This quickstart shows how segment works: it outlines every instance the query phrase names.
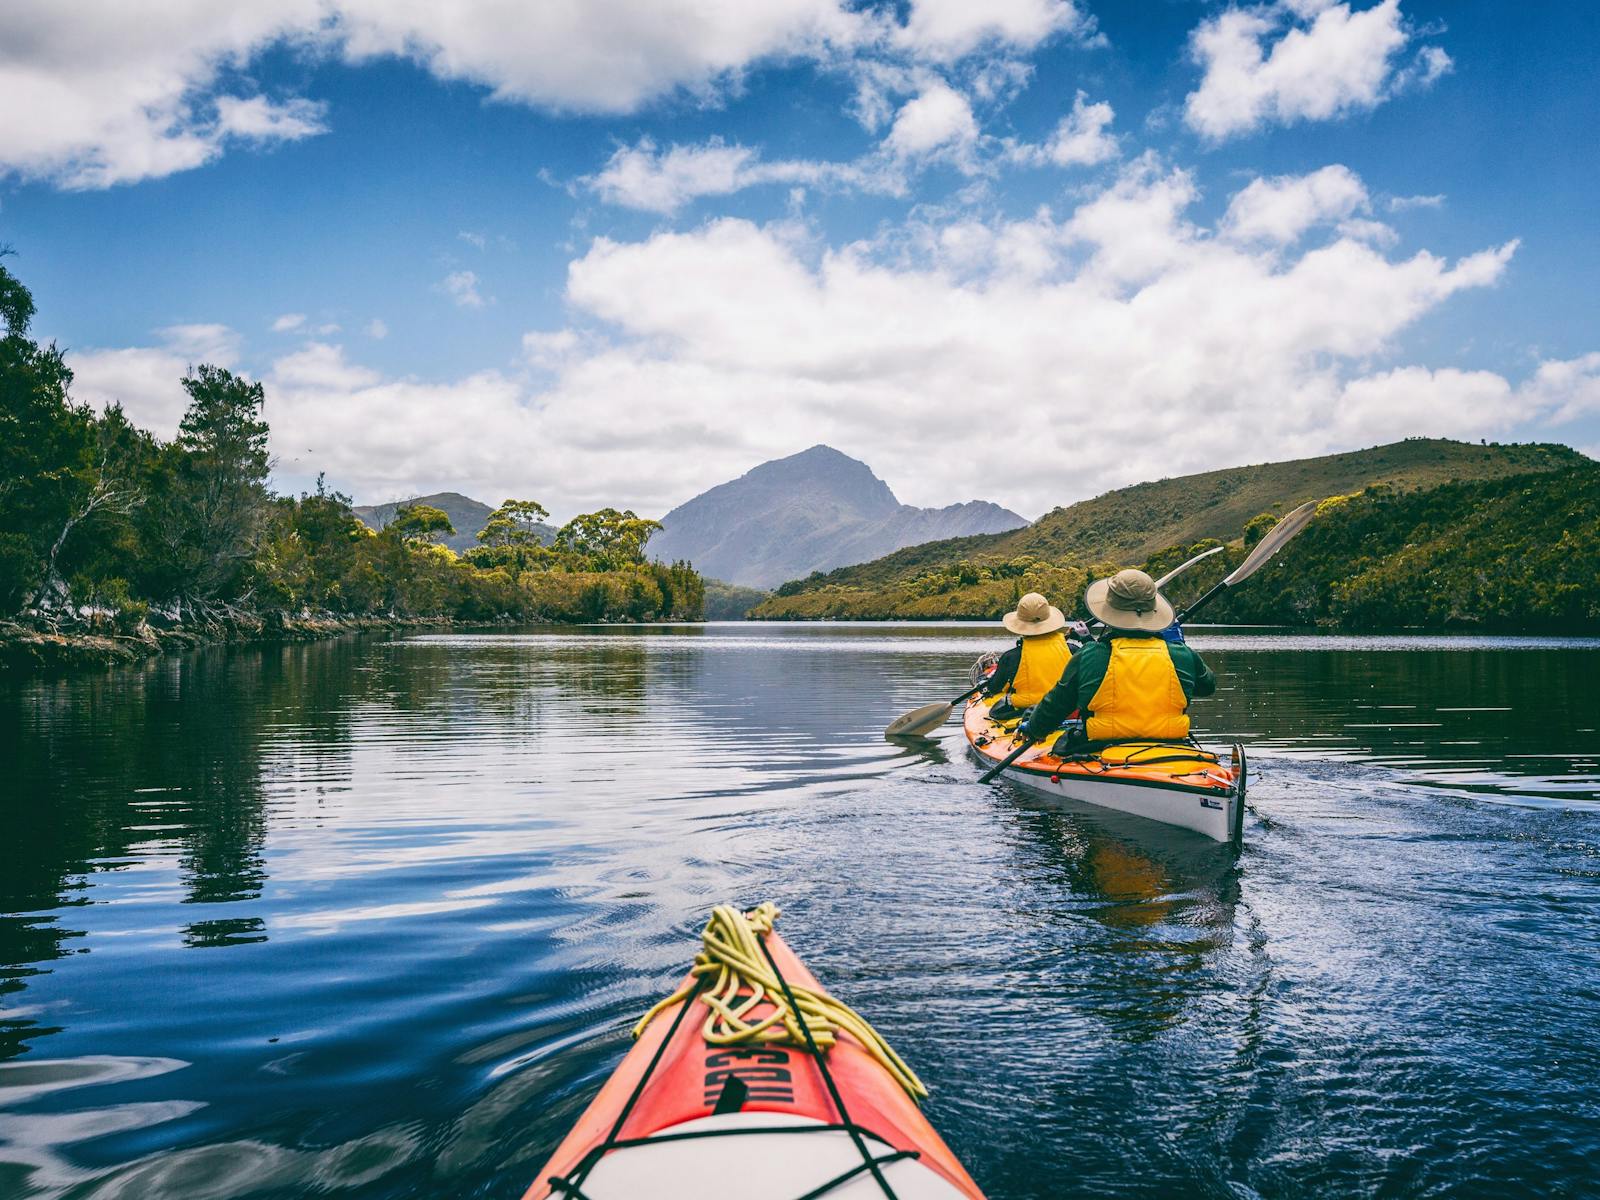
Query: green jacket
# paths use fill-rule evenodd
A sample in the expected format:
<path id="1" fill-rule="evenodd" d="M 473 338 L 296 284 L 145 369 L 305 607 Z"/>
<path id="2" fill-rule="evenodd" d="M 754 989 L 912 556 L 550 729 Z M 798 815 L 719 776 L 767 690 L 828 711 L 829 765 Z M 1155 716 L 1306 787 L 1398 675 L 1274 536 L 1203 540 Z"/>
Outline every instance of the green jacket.
<path id="1" fill-rule="evenodd" d="M 1034 740 L 1041 740 L 1060 727 L 1063 721 L 1075 711 L 1082 712 L 1102 684 L 1111 656 L 1111 641 L 1115 638 L 1162 637 L 1159 633 L 1134 633 L 1117 631 L 1086 644 L 1073 657 L 1060 681 L 1038 704 L 1023 727 L 1024 734 Z M 1196 652 L 1185 644 L 1168 642 L 1167 647 L 1186 699 L 1209 696 L 1216 691 L 1216 677 Z"/>

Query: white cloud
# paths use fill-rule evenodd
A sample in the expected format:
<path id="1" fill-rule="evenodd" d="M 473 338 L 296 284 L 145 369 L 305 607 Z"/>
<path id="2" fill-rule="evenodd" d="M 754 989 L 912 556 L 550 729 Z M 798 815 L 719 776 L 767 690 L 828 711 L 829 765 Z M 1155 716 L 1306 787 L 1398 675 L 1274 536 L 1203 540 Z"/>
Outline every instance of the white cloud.
<path id="1" fill-rule="evenodd" d="M 836 187 L 894 195 L 905 193 L 908 172 L 934 162 L 949 162 L 970 175 L 978 170 L 976 151 L 981 137 L 976 118 L 967 98 L 940 80 L 925 79 L 916 95 L 899 109 L 889 133 L 878 148 L 852 161 L 764 160 L 755 149 L 714 139 L 698 145 L 674 145 L 662 150 L 649 136 L 615 150 L 600 172 L 578 181 L 609 203 L 670 215 L 700 197 L 726 195 L 754 186 L 772 185 Z M 1079 114 L 1080 104 L 1069 121 L 1081 116 L 1092 127 L 1099 118 L 1098 111 Z M 1095 126 L 1087 130 L 1090 139 L 1100 136 Z M 1075 150 L 1089 153 L 1088 143 L 1081 143 Z M 1043 149 L 1030 148 L 1028 154 L 1044 155 Z"/>
<path id="2" fill-rule="evenodd" d="M 264 0 L 246 5 L 169 0 L 132 5 L 95 0 L 65 6 L 52 0 L 10 0 L 0 10 L 0 147 L 0 169 L 74 188 L 106 187 L 190 169 L 212 160 L 234 139 L 256 144 L 302 138 L 323 131 L 323 108 L 304 97 L 214 94 L 230 70 L 246 67 L 267 48 L 285 44 L 310 53 L 338 55 L 355 64 L 386 56 L 415 60 L 437 77 L 485 86 L 493 98 L 559 110 L 626 112 L 678 91 L 709 99 L 738 82 L 741 72 L 760 60 L 795 58 L 828 59 L 886 35 L 874 20 L 836 0 L 618 0 L 606 3 L 505 5 L 494 0 L 470 0 L 446 6 L 391 3 L 387 0 Z"/>
<path id="3" fill-rule="evenodd" d="M 563 515 L 610 503 L 656 514 L 761 460 L 824 441 L 865 459 L 911 503 L 936 503 L 982 495 L 1029 514 L 1120 484 L 1225 465 L 1322 453 L 1414 434 L 1491 435 L 1597 412 L 1600 354 L 1545 364 L 1520 383 L 1492 373 L 1389 362 L 1404 331 L 1461 292 L 1497 283 L 1515 243 L 1450 260 L 1425 252 L 1392 257 L 1379 243 L 1338 233 L 1340 202 L 1313 205 L 1331 236 L 1313 245 L 1288 236 L 1302 218 L 1265 222 L 1273 237 L 1234 240 L 1193 220 L 1194 180 L 1148 155 L 1126 166 L 1114 182 L 1059 214 L 1043 208 L 1024 219 L 924 218 L 871 241 L 831 247 L 793 222 L 766 226 L 730 218 L 629 242 L 599 238 L 568 269 L 569 325 L 531 332 L 504 366 L 444 382 L 389 377 L 320 342 L 279 358 L 265 374 L 274 449 L 292 486 L 325 469 L 336 486 L 366 498 L 448 487 L 483 496 L 534 495 Z M 159 366 L 169 395 L 182 368 L 137 350 L 104 352 L 88 363 L 96 395 L 133 395 Z"/>
<path id="4" fill-rule="evenodd" d="M 67 360 L 74 373 L 72 393 L 75 400 L 101 408 L 113 403 L 123 404 L 131 419 L 163 437 L 174 437 L 189 400 L 180 383 L 192 367 L 205 363 L 234 368 L 242 347 L 237 333 L 225 325 L 215 324 L 174 325 L 158 331 L 160 346 L 144 348 L 96 349 L 68 353 Z"/>
<path id="5" fill-rule="evenodd" d="M 469 269 L 449 273 L 438 286 L 458 307 L 474 309 L 479 309 L 485 306 L 485 299 L 478 289 L 479 277 Z"/>
<path id="6" fill-rule="evenodd" d="M 231 135 L 258 143 L 297 140 L 327 131 L 323 119 L 325 106 L 298 97 L 280 104 L 260 95 L 247 98 L 224 95 L 217 98 L 217 131 L 224 136 Z"/>
<path id="7" fill-rule="evenodd" d="M 70 188 L 106 187 L 193 168 L 218 156 L 231 137 L 256 143 L 305 137 L 321 129 L 318 109 L 301 101 L 276 102 L 262 96 L 207 96 L 223 68 L 244 63 L 262 46 L 317 26 L 320 6 L 313 0 L 283 0 L 241 7 L 196 2 L 130 5 L 105 2 L 65 6 L 48 0 L 14 0 L 0 8 L 0 113 L 0 170 L 53 181 Z"/>
<path id="8" fill-rule="evenodd" d="M 417 63 L 437 78 L 480 86 L 495 100 L 563 112 L 630 113 L 658 100 L 681 95 L 709 105 L 738 90 L 746 73 L 761 64 L 807 62 L 826 70 L 845 69 L 860 80 L 859 109 L 871 128 L 888 114 L 882 79 L 913 75 L 930 64 L 967 73 L 974 93 L 989 102 L 1016 93 L 1032 69 L 1020 58 L 1056 36 L 1098 45 L 1092 17 L 1075 0 L 912 0 L 903 14 L 886 5 L 834 0 L 615 0 L 583 4 L 505 4 L 498 0 L 467 0 L 444 6 L 374 0 L 262 0 L 242 7 L 194 0 L 151 0 L 136 6 L 96 0 L 66 6 L 51 0 L 14 0 L 0 8 L 0 113 L 0 171 L 73 188 L 102 188 L 192 169 L 215 159 L 234 143 L 257 147 L 305 139 L 327 130 L 327 106 L 303 95 L 271 96 L 237 88 L 235 81 L 267 51 L 280 47 L 310 58 L 337 58 L 352 65 L 397 58 Z M 908 116 L 959 118 L 946 93 L 929 97 Z"/>
<path id="9" fill-rule="evenodd" d="M 1370 208 L 1366 188 L 1354 172 L 1341 165 L 1330 165 L 1308 175 L 1256 179 L 1233 197 L 1221 223 L 1224 235 L 1236 240 L 1268 242 L 1284 245 L 1294 242 L 1316 224 L 1342 221 Z"/>
<path id="10" fill-rule="evenodd" d="M 228 326 L 214 323 L 168 325 L 159 332 L 163 343 L 174 353 L 185 356 L 194 363 L 208 362 L 225 366 L 238 360 L 241 341 L 239 335 Z"/>
<path id="11" fill-rule="evenodd" d="M 1431 195 L 1395 196 L 1389 198 L 1387 205 L 1390 212 L 1401 212 L 1420 208 L 1429 209 L 1437 209 L 1444 205 L 1446 198 L 1442 193 Z"/>
<path id="12" fill-rule="evenodd" d="M 272 323 L 271 328 L 273 332 L 283 333 L 297 331 L 303 327 L 307 319 L 306 314 L 300 313 L 286 313 L 276 318 Z"/>
<path id="13" fill-rule="evenodd" d="M 373 318 L 364 326 L 363 331 L 368 337 L 377 340 L 382 340 L 388 336 L 389 329 L 386 323 L 380 318 Z"/>
<path id="14" fill-rule="evenodd" d="M 1114 109 L 1106 102 L 1088 103 L 1086 94 L 1080 90 L 1076 95 L 1071 113 L 1061 121 L 1043 148 L 1044 157 L 1059 166 L 1093 165 L 1111 160 L 1118 155 L 1117 139 L 1106 132 L 1114 118 Z"/>
<path id="15" fill-rule="evenodd" d="M 801 160 L 763 161 L 755 150 L 716 139 L 700 145 L 674 145 L 663 151 L 647 136 L 632 146 L 619 147 L 598 174 L 579 181 L 607 202 L 646 211 L 673 213 L 700 197 L 730 194 L 750 187 L 766 185 L 834 186 L 899 195 L 905 188 L 904 174 L 880 155 L 870 155 L 854 162 L 824 162 Z"/>
<path id="16" fill-rule="evenodd" d="M 635 146 L 618 148 L 601 172 L 585 182 L 606 201 L 635 208 L 668 213 L 699 196 L 727 194 L 748 185 L 749 171 L 758 156 L 748 148 L 716 141 L 700 146 L 674 146 L 660 153 L 652 140 L 644 138 Z"/>
<path id="17" fill-rule="evenodd" d="M 968 55 L 981 48 L 1030 50 L 1060 33 L 1088 40 L 1094 37 L 1094 19 L 1070 0 L 947 0 L 912 0 L 906 24 L 895 31 L 894 40 L 923 58 L 948 62 Z"/>
<path id="18" fill-rule="evenodd" d="M 1189 126 L 1210 140 L 1220 140 L 1272 124 L 1289 124 L 1304 120 L 1324 120 L 1373 108 L 1406 87 L 1429 85 L 1450 67 L 1450 57 L 1438 47 L 1424 47 L 1411 67 L 1398 66 L 1399 55 L 1413 38 L 1403 23 L 1398 0 L 1386 0 L 1357 12 L 1347 3 L 1321 3 L 1303 0 L 1286 8 L 1230 8 L 1201 24 L 1191 37 L 1191 54 L 1204 71 L 1200 86 L 1186 98 L 1185 116 Z"/>
<path id="19" fill-rule="evenodd" d="M 487 240 L 483 234 L 471 231 L 460 231 L 457 236 L 461 240 L 481 251 L 486 250 Z"/>
<path id="20" fill-rule="evenodd" d="M 899 109 L 885 143 L 886 150 L 899 158 L 912 158 L 937 155 L 948 157 L 960 164 L 965 163 L 978 136 L 978 126 L 971 107 L 966 98 L 943 82 L 929 81 L 917 96 Z"/>
<path id="21" fill-rule="evenodd" d="M 1551 409 L 1553 422 L 1561 423 L 1588 416 L 1600 415 L 1600 352 L 1593 352 L 1572 360 L 1543 362 L 1522 390 L 1531 409 Z"/>

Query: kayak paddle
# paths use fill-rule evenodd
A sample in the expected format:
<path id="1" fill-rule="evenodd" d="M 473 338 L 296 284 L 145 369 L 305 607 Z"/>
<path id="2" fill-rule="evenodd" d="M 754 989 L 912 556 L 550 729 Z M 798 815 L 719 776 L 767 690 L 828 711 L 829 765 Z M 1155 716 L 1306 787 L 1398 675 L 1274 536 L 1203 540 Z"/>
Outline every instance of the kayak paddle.
<path id="1" fill-rule="evenodd" d="M 949 702 L 929 704 L 903 714 L 892 722 L 885 730 L 884 737 L 889 738 L 908 736 L 923 736 L 942 725 L 950 716 L 955 706 L 983 689 L 988 680 L 984 680 L 968 691 Z"/>
<path id="2" fill-rule="evenodd" d="M 1220 544 L 1192 557 L 1155 581 L 1155 585 L 1158 590 L 1164 587 L 1177 577 L 1207 558 L 1224 550 L 1226 546 Z"/>
<path id="3" fill-rule="evenodd" d="M 1180 623 L 1188 619 L 1219 595 L 1253 575 L 1307 525 L 1315 514 L 1318 501 L 1309 501 L 1290 512 L 1264 536 L 1239 567 L 1177 615 L 1177 619 Z"/>
<path id="4" fill-rule="evenodd" d="M 1240 583 L 1255 573 L 1305 527 L 1315 515 L 1318 502 L 1310 501 L 1290 512 L 1259 542 L 1242 564 L 1177 616 L 1179 622 L 1186 619 L 1227 589 Z M 1018 759 L 1036 740 L 1026 737 L 1004 760 L 982 774 L 979 783 L 987 783 Z M 1158 587 L 1211 553 L 1215 553 L 1218 547 L 1190 560 L 1158 581 Z"/>
<path id="5" fill-rule="evenodd" d="M 905 736 L 923 736 L 942 725 L 950 716 L 955 706 L 980 691 L 984 684 L 980 684 L 949 703 L 932 703 L 903 714 L 885 729 L 885 738 Z M 1192 557 L 1156 581 L 1157 588 L 1161 588 L 1203 560 L 1223 550 L 1225 546 L 1219 545 Z"/>

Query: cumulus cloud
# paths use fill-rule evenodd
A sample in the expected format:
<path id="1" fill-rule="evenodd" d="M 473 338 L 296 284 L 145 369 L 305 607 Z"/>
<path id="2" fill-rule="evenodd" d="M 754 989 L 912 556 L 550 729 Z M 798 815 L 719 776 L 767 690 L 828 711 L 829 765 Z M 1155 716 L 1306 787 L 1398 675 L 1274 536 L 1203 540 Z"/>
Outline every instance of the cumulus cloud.
<path id="1" fill-rule="evenodd" d="M 1387 207 L 1392 212 L 1402 212 L 1421 208 L 1426 209 L 1435 209 L 1443 206 L 1447 198 L 1442 193 L 1431 195 L 1395 196 L 1388 198 Z"/>
<path id="2" fill-rule="evenodd" d="M 486 301 L 478 289 L 479 279 L 475 272 L 468 270 L 450 272 L 438 285 L 439 289 L 459 307 L 473 309 L 479 309 L 485 307 Z"/>
<path id="3" fill-rule="evenodd" d="M 773 184 L 836 185 L 880 191 L 897 192 L 903 184 L 876 162 L 838 163 L 797 160 L 763 161 L 755 150 L 716 139 L 700 145 L 674 145 L 663 151 L 647 136 L 632 146 L 619 147 L 598 174 L 580 181 L 607 202 L 646 211 L 671 213 L 700 197 L 730 194 L 748 187 Z"/>
<path id="4" fill-rule="evenodd" d="M 158 345 L 151 347 L 96 349 L 68 353 L 67 360 L 74 373 L 72 392 L 75 399 L 102 409 L 113 403 L 121 404 L 135 421 L 162 437 L 175 437 L 188 400 L 180 382 L 190 369 L 204 362 L 232 368 L 237 365 L 242 341 L 233 329 L 221 324 L 173 325 L 158 331 Z"/>
<path id="5" fill-rule="evenodd" d="M 710 99 L 759 59 L 829 58 L 880 35 L 872 19 L 835 0 L 622 0 L 609 4 L 504 4 L 483 0 L 443 6 L 399 5 L 380 0 L 264 0 L 244 6 L 165 0 L 135 5 L 100 2 L 67 6 L 47 0 L 17 0 L 0 8 L 0 109 L 15 118 L 0 122 L 0 169 L 80 188 L 105 187 L 192 168 L 214 159 L 231 139 L 258 144 L 299 139 L 323 131 L 325 110 L 304 97 L 213 94 L 227 74 L 278 44 L 355 63 L 391 56 L 416 61 L 439 78 L 480 84 L 496 99 L 564 110 L 623 113 L 678 90 Z"/>
<path id="6" fill-rule="evenodd" d="M 1236 240 L 1269 242 L 1284 245 L 1295 241 L 1314 225 L 1331 221 L 1341 221 L 1369 208 L 1369 198 L 1363 182 L 1351 170 L 1341 165 L 1332 165 L 1305 176 L 1258 178 L 1233 197 L 1221 223 L 1224 235 Z"/>
<path id="7" fill-rule="evenodd" d="M 232 136 L 258 143 L 297 140 L 327 131 L 323 120 L 325 109 L 323 105 L 301 98 L 295 98 L 283 103 L 276 103 L 261 95 L 245 98 L 224 95 L 216 100 L 217 132 L 223 136 Z"/>
<path id="8" fill-rule="evenodd" d="M 714 138 L 702 144 L 661 147 L 647 135 L 631 146 L 618 147 L 600 171 L 577 181 L 608 203 L 670 215 L 702 196 L 721 196 L 761 185 L 814 186 L 897 195 L 906 193 L 909 175 L 933 163 L 950 163 L 969 175 L 981 169 L 977 153 L 981 133 L 969 100 L 940 79 L 924 79 L 913 97 L 898 109 L 892 126 L 879 146 L 852 161 L 766 160 L 755 149 Z M 1062 137 L 1079 136 L 1063 153 L 1101 154 L 1099 142 L 1115 144 L 1099 132 L 1100 108 L 1109 120 L 1109 106 L 1089 106 L 1093 111 L 1081 111 L 1081 103 L 1063 125 Z M 1013 148 L 1012 155 L 1048 160 L 1056 147 Z M 1084 125 L 1081 136 L 1065 132 L 1073 120 Z"/>
<path id="9" fill-rule="evenodd" d="M 98 0 L 68 6 L 49 0 L 14 0 L 0 8 L 0 109 L 12 118 L 0 123 L 0 171 L 74 188 L 99 188 L 167 175 L 211 162 L 231 144 L 262 146 L 300 140 L 325 131 L 330 117 L 324 105 L 304 96 L 271 96 L 237 88 L 232 80 L 273 47 L 357 65 L 386 58 L 413 61 L 438 78 L 482 86 L 493 100 L 563 112 L 628 113 L 674 94 L 712 103 L 738 87 L 745 73 L 761 63 L 800 61 L 872 75 L 875 65 L 900 72 L 917 63 L 947 68 L 968 56 L 1024 53 L 1059 35 L 1094 42 L 1093 20 L 1073 0 L 913 0 L 906 10 L 834 0 L 614 0 L 604 3 L 506 5 L 495 0 L 467 0 L 446 6 L 390 3 L 386 0 L 262 0 L 245 6 L 166 0 L 130 5 Z M 986 87 L 1016 86 L 1026 67 L 1007 60 L 999 72 L 977 70 Z"/>
<path id="10" fill-rule="evenodd" d="M 1088 42 L 1096 39 L 1094 19 L 1083 9 L 1069 0 L 984 0 L 983 4 L 965 0 L 912 0 L 907 22 L 893 33 L 893 41 L 927 59 L 949 61 L 969 55 L 981 48 L 1030 50 L 1056 35 L 1069 35 Z"/>
<path id="11" fill-rule="evenodd" d="M 898 158 L 913 158 L 940 155 L 962 164 L 967 163 L 979 133 L 977 122 L 967 98 L 941 81 L 929 81 L 917 96 L 899 109 L 885 142 L 885 149 Z"/>
<path id="12" fill-rule="evenodd" d="M 1119 147 L 1116 137 L 1107 132 L 1114 119 L 1114 110 L 1108 102 L 1089 103 L 1086 92 L 1078 90 L 1072 108 L 1042 145 L 1013 144 L 1008 147 L 1008 157 L 1014 161 L 1038 165 L 1049 163 L 1063 167 L 1095 165 L 1118 157 Z"/>
<path id="13" fill-rule="evenodd" d="M 273 332 L 284 333 L 297 331 L 305 325 L 307 318 L 305 313 L 286 313 L 276 318 L 272 323 L 271 328 Z"/>
<path id="14" fill-rule="evenodd" d="M 1191 176 L 1147 154 L 1061 212 L 1043 208 L 1024 218 L 926 215 L 875 240 L 830 246 L 802 225 L 726 219 L 630 241 L 598 238 L 568 266 L 569 324 L 528 333 L 501 366 L 445 381 L 389 377 L 334 345 L 316 341 L 275 359 L 265 371 L 275 450 L 291 487 L 322 471 L 361 498 L 448 487 L 484 495 L 535 495 L 563 515 L 610 502 L 656 514 L 762 460 L 824 441 L 867 460 L 912 503 L 941 503 L 979 495 L 1031 514 L 1127 482 L 1235 463 L 1322 453 L 1420 433 L 1484 437 L 1600 412 L 1600 353 L 1541 364 L 1523 381 L 1488 372 L 1392 361 L 1400 334 L 1457 295 L 1501 280 L 1515 242 L 1450 260 L 1426 251 L 1395 255 L 1373 240 L 1340 231 L 1362 211 L 1367 189 L 1344 169 L 1246 184 L 1213 226 L 1195 220 L 1198 191 Z M 170 347 L 74 355 L 81 390 L 125 399 L 139 420 L 147 403 L 175 426 L 172 398 L 185 361 Z M 194 328 L 168 342 L 204 342 Z M 1310 241 L 1304 231 L 1320 224 L 1329 237 Z"/>
<path id="15" fill-rule="evenodd" d="M 1191 55 L 1204 71 L 1199 87 L 1186 98 L 1185 119 L 1191 128 L 1215 142 L 1269 125 L 1328 119 L 1373 108 L 1406 87 L 1429 85 L 1452 66 L 1449 56 L 1439 47 L 1423 47 L 1411 65 L 1402 65 L 1400 55 L 1414 37 L 1403 22 L 1399 0 L 1386 0 L 1358 12 L 1348 4 L 1302 0 L 1282 7 L 1230 8 L 1201 24 L 1191 37 Z"/>

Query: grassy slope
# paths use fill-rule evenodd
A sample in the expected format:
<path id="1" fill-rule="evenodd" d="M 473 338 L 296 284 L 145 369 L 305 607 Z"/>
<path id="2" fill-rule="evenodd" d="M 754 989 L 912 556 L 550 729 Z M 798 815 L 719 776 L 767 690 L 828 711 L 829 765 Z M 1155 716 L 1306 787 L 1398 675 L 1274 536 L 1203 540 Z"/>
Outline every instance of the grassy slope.
<path id="1" fill-rule="evenodd" d="M 755 610 L 758 617 L 985 617 L 995 615 L 1021 591 L 1033 586 L 1061 598 L 1079 592 L 1091 567 L 1144 563 L 1173 547 L 1188 547 L 1208 539 L 1235 540 L 1251 517 L 1263 511 L 1283 512 L 1304 500 L 1351 494 L 1373 485 L 1408 493 L 1460 480 L 1470 481 L 1592 465 L 1591 461 L 1565 447 L 1550 445 L 1477 446 L 1443 440 L 1417 439 L 1340 455 L 1225 470 L 1137 485 L 1053 511 L 1031 526 L 1011 533 L 931 543 L 786 587 L 792 595 L 775 597 Z"/>

